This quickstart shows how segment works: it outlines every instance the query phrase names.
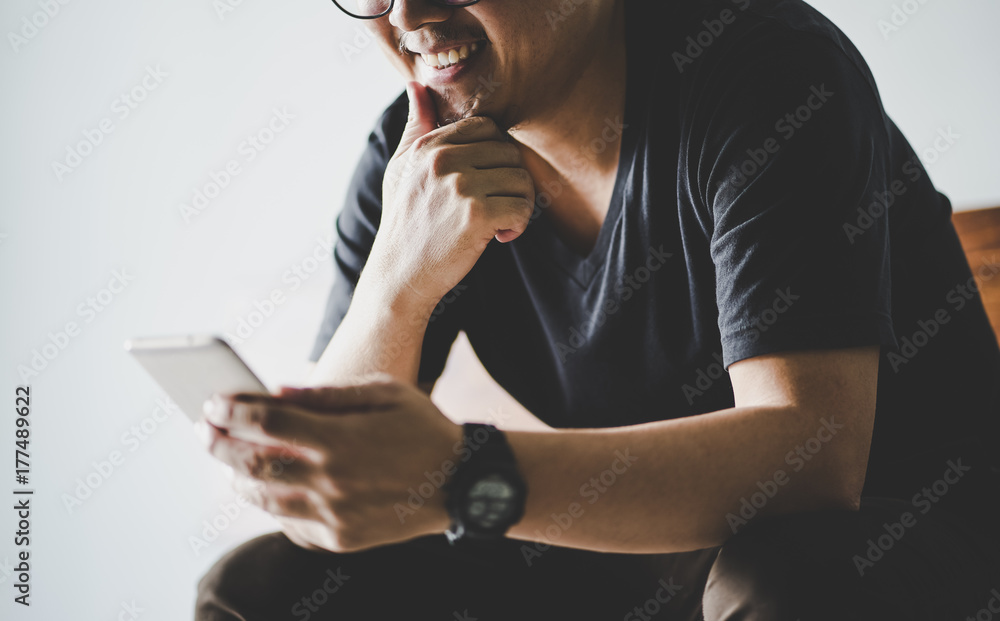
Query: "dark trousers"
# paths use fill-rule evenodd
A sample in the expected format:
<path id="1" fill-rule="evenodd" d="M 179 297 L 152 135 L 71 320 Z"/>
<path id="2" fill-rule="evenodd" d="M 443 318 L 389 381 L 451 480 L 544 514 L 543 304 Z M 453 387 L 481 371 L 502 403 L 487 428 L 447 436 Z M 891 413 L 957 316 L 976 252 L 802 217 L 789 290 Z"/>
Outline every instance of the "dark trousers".
<path id="1" fill-rule="evenodd" d="M 259 537 L 229 552 L 201 579 L 196 608 L 197 621 L 360 620 L 518 621 L 547 620 L 667 620 L 841 621 L 850 620 L 965 621 L 1000 621 L 1000 488 L 996 471 L 984 463 L 959 462 L 960 478 L 943 461 L 941 477 L 948 489 L 931 478 L 917 493 L 896 498 L 864 498 L 861 511 L 825 511 L 752 519 L 721 547 L 680 554 L 611 554 L 534 544 L 510 539 L 451 547 L 441 535 L 349 554 L 313 552 L 297 547 L 280 532 Z"/>

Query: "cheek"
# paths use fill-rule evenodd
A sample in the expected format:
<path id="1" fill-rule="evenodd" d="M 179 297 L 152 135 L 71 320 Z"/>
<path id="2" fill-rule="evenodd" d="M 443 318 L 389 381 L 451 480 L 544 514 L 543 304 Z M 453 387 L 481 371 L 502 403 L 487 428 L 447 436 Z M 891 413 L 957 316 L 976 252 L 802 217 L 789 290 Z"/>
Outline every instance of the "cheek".
<path id="1" fill-rule="evenodd" d="M 565 54 L 566 37 L 572 41 L 579 37 L 573 36 L 575 25 L 569 22 L 555 22 L 555 29 L 550 24 L 550 18 L 546 16 L 543 2 L 529 9 L 514 7 L 483 20 L 483 24 L 493 44 L 497 67 L 511 83 L 532 84 L 552 67 L 559 64 Z M 513 12 L 514 8 L 520 8 L 520 12 Z"/>

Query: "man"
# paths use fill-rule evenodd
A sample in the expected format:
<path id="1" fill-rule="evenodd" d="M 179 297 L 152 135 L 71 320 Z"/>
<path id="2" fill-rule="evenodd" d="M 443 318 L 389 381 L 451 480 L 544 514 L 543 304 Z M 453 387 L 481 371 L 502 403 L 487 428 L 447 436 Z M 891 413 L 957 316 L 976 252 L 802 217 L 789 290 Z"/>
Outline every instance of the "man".
<path id="1" fill-rule="evenodd" d="M 337 222 L 336 278 L 315 350 L 312 389 L 283 389 L 278 396 L 220 397 L 207 411 L 206 438 L 212 453 L 236 469 L 239 486 L 283 522 L 284 533 L 261 537 L 228 554 L 200 583 L 198 619 L 550 619 L 960 619 L 1000 605 L 996 519 L 1000 353 L 976 291 L 991 271 L 967 264 L 950 223 L 950 203 L 934 189 L 914 152 L 883 110 L 871 75 L 856 49 L 831 23 L 802 2 L 771 0 L 384 2 L 366 0 L 341 7 L 369 23 L 408 87 L 377 123 Z M 451 424 L 427 399 L 458 330 L 463 330 L 488 372 L 552 431 L 507 431 Z M 274 444 L 253 446 L 227 433 L 247 426 L 266 433 Z"/>

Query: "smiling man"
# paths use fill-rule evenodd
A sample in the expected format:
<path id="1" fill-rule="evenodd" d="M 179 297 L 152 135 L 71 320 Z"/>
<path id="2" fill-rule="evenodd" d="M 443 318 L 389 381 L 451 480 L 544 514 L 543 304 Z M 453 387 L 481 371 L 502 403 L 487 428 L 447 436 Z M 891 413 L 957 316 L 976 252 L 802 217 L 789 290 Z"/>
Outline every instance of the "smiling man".
<path id="1" fill-rule="evenodd" d="M 484 0 L 480 2 L 343 0 L 344 12 L 366 19 L 408 87 L 378 120 L 337 221 L 336 278 L 313 356 L 312 388 L 283 390 L 276 396 L 221 396 L 206 408 L 208 449 L 237 472 L 237 486 L 281 521 L 285 531 L 255 539 L 223 557 L 201 582 L 196 613 L 201 620 L 316 619 L 958 619 L 984 608 L 1000 581 L 997 533 L 1000 354 L 979 298 L 953 295 L 975 281 L 950 223 L 951 205 L 933 186 L 915 153 L 884 112 L 870 71 L 844 34 L 806 4 L 792 0 Z M 461 329 L 492 376 L 550 430 L 520 431 L 451 423 L 427 398 Z M 228 432 L 248 426 L 269 436 L 271 444 L 249 445 Z"/>

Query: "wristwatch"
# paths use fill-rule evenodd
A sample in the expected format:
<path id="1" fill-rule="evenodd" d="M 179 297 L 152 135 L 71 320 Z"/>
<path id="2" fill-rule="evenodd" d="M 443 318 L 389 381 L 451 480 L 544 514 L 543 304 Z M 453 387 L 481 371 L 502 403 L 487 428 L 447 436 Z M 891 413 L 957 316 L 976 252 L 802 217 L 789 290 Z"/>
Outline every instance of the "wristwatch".
<path id="1" fill-rule="evenodd" d="M 489 540 L 502 538 L 509 528 L 523 518 L 527 489 L 526 484 L 517 467 L 516 460 L 503 432 L 492 425 L 466 422 L 463 426 L 463 460 L 443 488 L 446 493 L 445 504 L 452 523 L 446 534 L 451 545 L 463 539 Z"/>

